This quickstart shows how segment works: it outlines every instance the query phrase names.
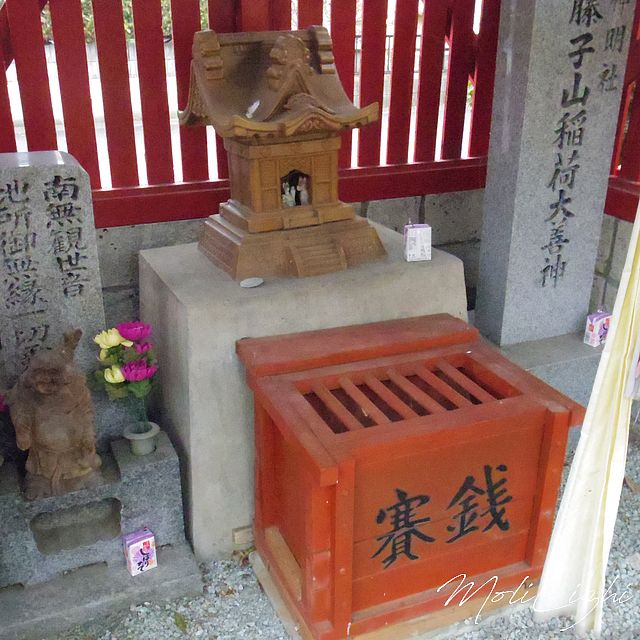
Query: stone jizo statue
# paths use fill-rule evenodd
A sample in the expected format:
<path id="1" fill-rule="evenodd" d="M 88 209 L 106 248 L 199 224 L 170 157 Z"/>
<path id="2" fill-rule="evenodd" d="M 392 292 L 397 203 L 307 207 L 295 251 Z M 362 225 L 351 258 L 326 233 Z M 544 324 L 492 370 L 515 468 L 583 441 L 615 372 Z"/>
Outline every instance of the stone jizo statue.
<path id="1" fill-rule="evenodd" d="M 75 350 L 82 334 L 80 328 L 65 334 L 62 345 L 56 349 L 40 351 L 33 356 L 27 369 L 7 395 L 11 418 L 15 428 L 17 445 L 22 450 L 28 450 L 25 496 L 30 500 L 64 493 L 82 488 L 95 481 L 96 477 L 95 471 L 101 466 L 101 458 L 96 454 L 94 412 L 84 375 L 77 369 L 73 361 Z"/>

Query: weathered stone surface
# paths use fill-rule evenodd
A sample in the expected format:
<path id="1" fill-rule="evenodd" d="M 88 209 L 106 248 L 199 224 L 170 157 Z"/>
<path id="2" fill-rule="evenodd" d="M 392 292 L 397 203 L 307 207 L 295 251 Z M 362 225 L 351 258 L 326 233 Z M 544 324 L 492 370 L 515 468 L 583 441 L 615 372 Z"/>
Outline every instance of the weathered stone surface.
<path id="1" fill-rule="evenodd" d="M 367 218 L 372 221 L 383 225 L 397 232 L 402 233 L 405 225 L 411 223 L 420 223 L 421 196 L 400 198 L 377 201 L 371 201 L 368 206 L 367 213 Z"/>
<path id="2" fill-rule="evenodd" d="M 633 225 L 632 223 L 618 219 L 611 261 L 611 266 L 608 274 L 609 278 L 619 282 L 621 278 L 629 247 Z"/>
<path id="3" fill-rule="evenodd" d="M 502 4 L 487 184 L 485 192 L 479 286 L 476 320 L 480 329 L 499 345 L 527 340 L 581 331 L 588 309 L 611 156 L 634 8 L 632 3 L 596 2 L 567 2 L 560 9 L 554 0 L 518 0 Z"/>
<path id="4" fill-rule="evenodd" d="M 58 496 L 26 502 L 21 492 L 19 475 L 13 463 L 5 463 L 0 469 L 0 538 L 2 542 L 0 556 L 0 588 L 15 584 L 35 584 L 51 579 L 65 571 L 102 561 L 121 566 L 126 574 L 120 536 L 147 526 L 155 533 L 157 545 L 178 544 L 184 540 L 184 532 L 178 459 L 166 434 L 160 432 L 156 452 L 143 457 L 132 456 L 125 440 L 113 441 L 111 454 L 103 454 L 102 474 L 96 486 Z M 70 533 L 69 525 L 77 530 Z"/>
<path id="5" fill-rule="evenodd" d="M 235 352 L 235 343 L 239 338 L 264 336 L 444 312 L 466 319 L 466 301 L 462 264 L 456 257 L 434 249 L 432 261 L 405 263 L 401 235 L 378 226 L 377 230 L 385 246 L 388 258 L 341 272 L 303 279 L 269 279 L 256 289 L 243 289 L 220 269 L 215 269 L 193 244 L 145 251 L 140 254 L 141 317 L 155 326 L 156 351 L 163 366 L 159 371 L 162 393 L 160 400 L 166 428 L 172 436 L 181 459 L 185 482 L 187 522 L 197 558 L 210 558 L 233 550 L 232 529 L 250 524 L 253 512 L 252 467 L 253 445 L 251 395 Z"/>
<path id="6" fill-rule="evenodd" d="M 90 338 L 104 327 L 104 317 L 90 186 L 87 174 L 71 155 L 55 151 L 0 154 L 0 248 L 2 255 L 0 278 L 3 301 L 0 305 L 0 340 L 2 347 L 0 362 L 0 386 L 9 387 L 27 365 L 31 355 L 41 348 L 51 347 L 60 341 L 64 332 L 76 326 L 85 333 L 77 352 L 78 365 L 86 371 L 93 367 L 96 354 Z"/>
<path id="7" fill-rule="evenodd" d="M 484 190 L 471 190 L 467 191 L 427 195 L 424 199 L 424 222 L 431 225 L 433 230 L 433 245 L 440 246 L 461 242 L 476 241 L 480 239 L 482 224 L 482 211 Z"/>

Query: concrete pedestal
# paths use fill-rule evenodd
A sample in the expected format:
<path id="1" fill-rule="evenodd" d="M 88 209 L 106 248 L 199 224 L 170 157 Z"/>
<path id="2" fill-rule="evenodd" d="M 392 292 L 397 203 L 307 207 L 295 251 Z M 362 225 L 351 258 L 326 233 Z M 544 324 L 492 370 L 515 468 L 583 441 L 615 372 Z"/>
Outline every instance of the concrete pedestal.
<path id="1" fill-rule="evenodd" d="M 408 263 L 403 260 L 401 235 L 376 225 L 388 258 L 333 274 L 301 279 L 267 279 L 260 288 L 244 289 L 206 259 L 193 244 L 143 251 L 140 255 L 140 304 L 142 320 L 153 323 L 159 366 L 163 428 L 170 431 L 182 462 L 183 483 L 186 493 L 187 527 L 197 558 L 207 559 L 233 550 L 232 529 L 250 524 L 253 512 L 253 459 L 252 398 L 235 352 L 235 341 L 243 337 L 259 337 L 444 312 L 466 320 L 466 297 L 462 261 L 436 249 L 430 262 Z"/>

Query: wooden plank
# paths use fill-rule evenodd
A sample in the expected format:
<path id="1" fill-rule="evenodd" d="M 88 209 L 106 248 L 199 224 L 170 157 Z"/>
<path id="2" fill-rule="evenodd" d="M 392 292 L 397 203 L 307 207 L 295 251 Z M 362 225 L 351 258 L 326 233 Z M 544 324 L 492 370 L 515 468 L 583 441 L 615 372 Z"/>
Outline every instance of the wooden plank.
<path id="1" fill-rule="evenodd" d="M 0 47 L 0 152 L 16 152 L 16 142 L 12 115 L 10 105 L 3 53 Z M 2 28 L 0 23 L 0 29 Z"/>
<path id="2" fill-rule="evenodd" d="M 419 162 L 435 160 L 442 74 L 444 58 L 445 31 L 447 20 L 447 0 L 432 0 L 425 4 L 421 40 L 420 63 L 416 129 L 418 133 L 415 148 L 415 160 Z"/>
<path id="3" fill-rule="evenodd" d="M 442 406 L 412 383 L 393 369 L 388 369 L 387 374 L 392 382 L 405 392 L 409 396 L 419 404 L 423 406 L 430 414 L 438 413 L 442 413 L 447 410 Z"/>
<path id="4" fill-rule="evenodd" d="M 323 17 L 323 0 L 299 0 L 298 7 L 298 29 L 304 29 L 314 25 L 322 25 Z"/>
<path id="5" fill-rule="evenodd" d="M 495 401 L 495 398 L 458 370 L 446 361 L 444 360 L 437 360 L 437 367 L 448 377 L 455 382 L 481 402 L 491 402 Z"/>
<path id="6" fill-rule="evenodd" d="M 367 396 L 363 394 L 353 382 L 348 377 L 342 377 L 339 381 L 341 388 L 370 416 L 378 425 L 391 423 L 391 421 Z"/>
<path id="7" fill-rule="evenodd" d="M 331 10 L 331 30 L 335 63 L 342 84 L 348 97 L 353 101 L 354 88 L 355 42 L 356 12 L 356 0 L 342 0 L 338 3 L 332 3 Z M 351 167 L 352 131 L 342 133 L 342 144 L 339 154 L 339 167 Z"/>
<path id="8" fill-rule="evenodd" d="M 452 23 L 449 41 L 450 45 L 449 70 L 448 75 L 443 128 L 442 159 L 461 158 L 468 83 L 473 66 L 473 45 L 474 39 L 473 24 L 475 0 L 458 0 L 451 4 L 452 18 Z"/>
<path id="9" fill-rule="evenodd" d="M 352 431 L 364 428 L 362 424 L 346 409 L 324 385 L 317 383 L 312 386 L 312 391 L 323 401 L 326 406 L 344 425 L 350 431 Z"/>
<path id="10" fill-rule="evenodd" d="M 127 55 L 122 4 L 121 0 L 92 0 L 96 41 L 100 74 L 112 183 L 114 187 L 132 186 L 139 184 L 136 155 L 133 116 L 131 102 Z"/>
<path id="11" fill-rule="evenodd" d="M 200 31 L 200 25 L 199 0 L 171 0 L 171 6 L 175 63 L 178 97 L 178 106 L 180 110 L 185 109 L 188 100 L 190 81 L 191 52 L 194 33 Z M 200 126 L 187 127 L 180 126 L 180 143 L 182 159 L 183 177 L 184 182 L 203 180 L 208 179 L 208 163 L 206 133 L 205 128 Z"/>
<path id="12" fill-rule="evenodd" d="M 28 147 L 30 151 L 57 149 L 57 139 L 51 99 L 40 17 L 40 6 L 37 0 L 7 0 L 6 4 L 11 40 L 11 46 L 15 61 Z"/>
<path id="13" fill-rule="evenodd" d="M 477 40 L 477 53 L 474 83 L 469 156 L 484 156 L 488 154 L 496 62 L 498 36 L 500 16 L 500 0 L 483 0 L 480 28 Z"/>
<path id="14" fill-rule="evenodd" d="M 410 129 L 415 57 L 415 48 L 417 24 L 418 0 L 406 0 L 397 4 L 395 20 L 389 115 L 389 136 L 387 152 L 387 164 L 394 164 L 404 163 L 408 161 L 408 153 Z"/>
<path id="15" fill-rule="evenodd" d="M 383 101 L 387 4 L 387 0 L 363 0 L 362 39 L 362 48 L 360 70 L 360 106 L 366 106 L 372 103 L 377 103 L 380 111 L 380 118 L 375 122 L 361 129 L 359 135 L 358 162 L 360 166 L 380 165 L 381 122 L 381 113 Z"/>
<path id="16" fill-rule="evenodd" d="M 404 418 L 409 419 L 419 415 L 403 402 L 375 377 L 371 375 L 364 376 L 364 382 L 390 407 Z"/>
<path id="17" fill-rule="evenodd" d="M 219 33 L 228 33 L 236 31 L 236 16 L 234 0 L 209 0 L 208 6 L 209 10 L 209 27 Z M 216 134 L 216 152 L 218 168 L 218 179 L 227 179 L 229 175 L 227 154 L 222 137 Z"/>
<path id="18" fill-rule="evenodd" d="M 147 176 L 149 184 L 173 183 L 174 179 L 168 99 L 164 50 L 164 37 L 162 29 L 162 5 L 155 0 L 133 0 L 132 4 L 135 32 L 135 41 L 139 78 Z"/>
<path id="19" fill-rule="evenodd" d="M 436 376 L 424 366 L 418 366 L 414 368 L 415 375 L 419 376 L 426 383 L 459 408 L 472 405 L 471 401 L 460 394 Z"/>
<path id="20" fill-rule="evenodd" d="M 75 157 L 89 174 L 92 188 L 97 189 L 101 187 L 95 129 L 92 108 L 82 9 L 80 0 L 57 0 L 49 4 L 50 11 L 62 105 L 65 127 L 65 132 L 68 151 Z"/>

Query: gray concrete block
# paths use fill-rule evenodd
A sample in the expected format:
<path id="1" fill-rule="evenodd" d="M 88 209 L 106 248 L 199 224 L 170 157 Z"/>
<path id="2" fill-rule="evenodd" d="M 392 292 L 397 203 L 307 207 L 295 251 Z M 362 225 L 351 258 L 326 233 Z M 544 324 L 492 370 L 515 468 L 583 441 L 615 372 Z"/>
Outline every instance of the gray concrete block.
<path id="1" fill-rule="evenodd" d="M 461 259 L 464 265 L 465 281 L 467 287 L 475 287 L 478 281 L 480 248 L 480 240 L 472 240 L 467 242 L 459 242 L 437 246 L 438 248 L 447 252 Z"/>
<path id="2" fill-rule="evenodd" d="M 424 201 L 424 218 L 426 223 L 432 225 L 432 239 L 433 245 L 437 246 L 476 240 L 480 239 L 482 223 L 482 210 L 484 190 L 472 190 L 468 191 L 426 195 Z"/>
<path id="3" fill-rule="evenodd" d="M 604 295 L 604 308 L 608 311 L 613 312 L 618 291 L 618 282 L 609 279 L 606 284 Z"/>
<path id="4" fill-rule="evenodd" d="M 103 454 L 103 468 L 93 487 L 29 502 L 22 497 L 19 475 L 14 464 L 8 462 L 0 468 L 0 537 L 3 541 L 0 565 L 0 588 L 15 584 L 29 585 L 49 580 L 66 571 L 97 562 L 120 563 L 122 557 L 121 536 L 147 526 L 155 533 L 157 545 L 178 544 L 184 541 L 183 514 L 178 459 L 166 433 L 160 432 L 156 452 L 143 457 L 132 456 L 126 441 L 119 440 L 112 442 L 112 455 Z"/>
<path id="5" fill-rule="evenodd" d="M 600 275 L 595 275 L 594 278 L 589 308 L 589 312 L 593 312 L 600 308 L 604 303 L 606 284 L 606 279 Z"/>
<path id="6" fill-rule="evenodd" d="M 108 288 L 116 286 L 138 286 L 138 252 L 144 249 L 193 242 L 197 240 L 203 219 L 190 220 L 98 229 L 97 236 L 99 261 L 103 277 L 103 287 Z"/>
<path id="7" fill-rule="evenodd" d="M 411 223 L 418 223 L 420 216 L 421 196 L 410 197 L 375 201 L 370 202 L 367 209 L 367 218 L 373 222 L 381 224 L 397 232 L 402 233 L 405 225 Z"/>
<path id="8" fill-rule="evenodd" d="M 174 599 L 184 596 L 193 596 L 202 593 L 202 578 L 190 548 L 185 542 L 158 548 L 158 567 L 133 577 L 129 576 L 122 552 L 119 561 L 110 565 L 99 563 L 84 567 L 44 583 L 24 588 L 14 587 L 0 590 L 0 639 L 5 640 L 37 640 L 55 633 L 60 633 L 77 624 L 150 600 Z"/>
<path id="9" fill-rule="evenodd" d="M 612 216 L 604 215 L 601 230 L 595 268 L 597 273 L 604 275 L 609 275 L 614 248 L 614 242 L 617 230 L 618 220 Z"/>
<path id="10" fill-rule="evenodd" d="M 571 334 L 539 340 L 525 342 L 501 348 L 503 354 L 517 364 L 576 401 L 587 406 L 603 347 L 592 347 L 583 343 L 584 332 L 577 334 Z"/>
<path id="11" fill-rule="evenodd" d="M 103 328 L 104 317 L 94 224 L 91 188 L 88 175 L 71 155 L 55 151 L 24 153 L 0 153 L 0 248 L 3 256 L 0 262 L 2 301 L 0 312 L 0 338 L 2 353 L 0 360 L 0 387 L 7 389 L 27 367 L 32 355 L 39 350 L 57 346 L 61 342 L 64 332 L 77 327 L 86 333 L 76 351 L 76 361 L 83 370 L 88 370 L 95 361 L 95 352 L 90 338 Z"/>
<path id="12" fill-rule="evenodd" d="M 253 432 L 252 399 L 234 348 L 237 339 L 335 327 L 443 312 L 466 320 L 466 300 L 462 261 L 436 249 L 432 261 L 408 263 L 403 260 L 402 237 L 380 226 L 376 227 L 388 253 L 387 258 L 335 273 L 309 278 L 292 279 L 266 278 L 263 285 L 254 289 L 243 289 L 226 274 L 212 265 L 194 244 L 144 251 L 140 255 L 141 318 L 154 324 L 158 358 L 163 365 L 158 374 L 163 392 L 160 399 L 164 427 L 168 429 L 180 454 L 185 481 L 187 524 L 197 558 L 211 558 L 233 550 L 232 529 L 250 524 L 253 514 Z"/>
<path id="13" fill-rule="evenodd" d="M 626 258 L 629 247 L 633 225 L 632 223 L 622 220 L 618 220 L 611 262 L 611 267 L 609 273 L 609 277 L 619 282 L 620 281 Z"/>
<path id="14" fill-rule="evenodd" d="M 103 289 L 103 295 L 105 310 L 105 326 L 110 328 L 121 322 L 137 319 L 139 316 L 139 292 L 137 284 L 125 287 L 116 287 Z"/>

